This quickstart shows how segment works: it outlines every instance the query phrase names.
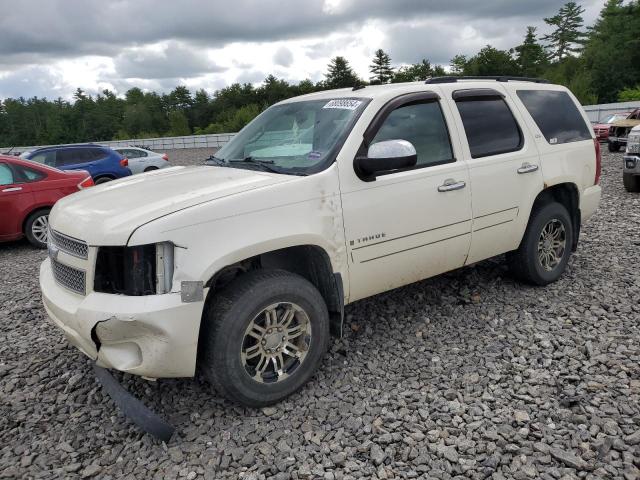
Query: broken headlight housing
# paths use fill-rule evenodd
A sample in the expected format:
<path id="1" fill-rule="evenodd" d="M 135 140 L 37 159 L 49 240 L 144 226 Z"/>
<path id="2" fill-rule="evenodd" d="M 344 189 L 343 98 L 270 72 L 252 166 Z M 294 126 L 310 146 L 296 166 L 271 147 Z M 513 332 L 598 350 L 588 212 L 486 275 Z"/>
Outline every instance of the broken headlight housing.
<path id="1" fill-rule="evenodd" d="M 97 256 L 94 283 L 94 291 L 103 293 L 120 294 L 134 296 L 161 294 L 170 292 L 173 278 L 174 260 L 174 245 L 168 241 L 155 244 L 127 247 L 99 247 Z"/>

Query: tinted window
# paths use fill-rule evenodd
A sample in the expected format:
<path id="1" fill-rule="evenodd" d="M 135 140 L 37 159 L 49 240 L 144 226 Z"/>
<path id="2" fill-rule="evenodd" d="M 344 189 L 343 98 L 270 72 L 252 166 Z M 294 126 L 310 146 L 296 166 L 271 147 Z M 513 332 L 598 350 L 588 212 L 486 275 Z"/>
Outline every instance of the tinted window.
<path id="1" fill-rule="evenodd" d="M 75 149 L 59 150 L 56 153 L 56 165 L 61 166 L 72 165 L 81 163 L 85 162 L 83 149 Z"/>
<path id="2" fill-rule="evenodd" d="M 14 183 L 13 173 L 12 172 L 8 165 L 3 163 L 0 163 L 0 185 L 9 185 Z"/>
<path id="3" fill-rule="evenodd" d="M 107 153 L 101 149 L 95 148 L 91 149 L 86 149 L 85 151 L 85 155 L 86 161 L 92 161 L 101 159 L 107 156 Z"/>
<path id="4" fill-rule="evenodd" d="M 574 102 L 566 92 L 560 91 L 534 90 L 520 90 L 516 93 L 532 117 L 549 144 L 559 144 L 591 139 L 591 132 Z"/>
<path id="5" fill-rule="evenodd" d="M 426 166 L 440 164 L 452 161 L 453 155 L 445 120 L 438 102 L 426 102 L 406 105 L 398 108 L 391 112 L 378 131 L 371 144 L 387 140 L 406 140 L 413 144 L 417 153 L 417 166 Z"/>
<path id="6" fill-rule="evenodd" d="M 520 150 L 522 146 L 522 135 L 519 127 L 504 99 L 497 97 L 471 97 L 456 102 L 463 122 L 471 153 L 472 158 L 477 158 Z"/>

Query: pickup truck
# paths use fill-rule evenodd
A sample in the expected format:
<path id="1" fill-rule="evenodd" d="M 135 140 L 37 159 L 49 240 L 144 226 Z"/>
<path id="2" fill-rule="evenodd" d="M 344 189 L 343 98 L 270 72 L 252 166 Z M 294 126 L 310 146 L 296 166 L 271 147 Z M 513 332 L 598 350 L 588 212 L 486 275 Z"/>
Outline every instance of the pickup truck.
<path id="1" fill-rule="evenodd" d="M 40 268 L 40 286 L 47 315 L 73 345 L 101 366 L 149 378 L 192 377 L 199 371 L 222 396 L 253 408 L 275 403 L 303 386 L 320 365 L 332 334 L 340 336 L 345 307 L 349 303 L 505 253 L 513 277 L 534 285 L 545 285 L 560 278 L 577 246 L 581 226 L 596 210 L 600 200 L 600 151 L 586 115 L 569 89 L 537 79 L 441 77 L 421 82 L 349 88 L 314 93 L 282 101 L 260 114 L 203 166 L 168 168 L 94 187 L 59 201 L 50 213 L 49 255 Z"/>
<path id="2" fill-rule="evenodd" d="M 608 150 L 611 152 L 617 152 L 626 146 L 629 133 L 633 127 L 640 125 L 640 108 L 630 112 L 626 118 L 614 121 L 610 124 L 608 136 L 607 140 L 608 144 Z"/>
<path id="3" fill-rule="evenodd" d="M 627 191 L 635 193 L 640 192 L 640 125 L 633 128 L 628 135 L 628 140 L 625 155 L 623 158 L 623 185 Z"/>

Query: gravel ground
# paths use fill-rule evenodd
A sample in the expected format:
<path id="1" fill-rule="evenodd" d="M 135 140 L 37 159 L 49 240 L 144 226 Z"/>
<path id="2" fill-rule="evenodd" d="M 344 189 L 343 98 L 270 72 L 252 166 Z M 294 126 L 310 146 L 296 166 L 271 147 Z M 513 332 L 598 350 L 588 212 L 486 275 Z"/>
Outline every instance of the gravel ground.
<path id="1" fill-rule="evenodd" d="M 239 408 L 215 396 L 208 384 L 199 380 L 164 380 L 153 383 L 126 375 L 121 377 L 125 387 L 174 424 L 178 432 L 167 446 L 138 431 L 114 407 L 94 379 L 89 360 L 64 342 L 59 331 L 46 322 L 37 286 L 37 268 L 46 255 L 22 242 L 0 245 L 0 477 L 203 478 L 313 478 L 336 479 L 365 478 L 513 478 L 517 479 L 640 478 L 640 304 L 640 278 L 637 266 L 640 244 L 640 196 L 624 192 L 621 179 L 621 155 L 604 155 L 604 195 L 599 212 L 584 228 L 579 248 L 561 281 L 544 288 L 525 287 L 511 280 L 499 258 L 349 305 L 345 339 L 335 340 L 321 370 L 304 389 L 276 406 L 259 410 Z M 206 154 L 172 151 L 173 163 L 193 163 Z"/>

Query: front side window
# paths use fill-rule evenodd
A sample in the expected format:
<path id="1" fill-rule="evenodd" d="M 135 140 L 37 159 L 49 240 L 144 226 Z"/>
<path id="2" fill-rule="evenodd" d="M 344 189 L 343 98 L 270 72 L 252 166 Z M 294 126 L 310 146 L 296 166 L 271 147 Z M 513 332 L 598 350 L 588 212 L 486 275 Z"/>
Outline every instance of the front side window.
<path id="1" fill-rule="evenodd" d="M 50 166 L 56 166 L 56 155 L 55 151 L 49 151 L 45 152 L 37 153 L 29 158 L 28 159 L 32 161 Z"/>
<path id="2" fill-rule="evenodd" d="M 591 140 L 591 131 L 574 102 L 567 93 L 563 91 L 541 90 L 518 90 L 517 94 L 545 138 L 549 144 L 561 144 L 584 140 Z"/>
<path id="3" fill-rule="evenodd" d="M 407 140 L 415 147 L 417 155 L 417 167 L 436 165 L 453 161 L 453 154 L 446 123 L 438 101 L 428 101 L 430 102 L 414 103 L 402 106 L 392 111 L 379 129 L 371 143 L 389 140 Z"/>
<path id="4" fill-rule="evenodd" d="M 521 131 L 511 111 L 503 98 L 497 96 L 471 97 L 458 100 L 456 104 L 462 119 L 472 158 L 478 158 L 521 150 L 523 141 Z"/>
<path id="5" fill-rule="evenodd" d="M 365 99 L 347 98 L 302 101 L 272 106 L 251 122 L 218 151 L 209 164 L 239 168 L 252 168 L 260 167 L 280 173 L 297 174 L 311 174 L 322 170 L 332 162 L 340 147 L 367 103 Z"/>
<path id="6" fill-rule="evenodd" d="M 14 180 L 12 171 L 7 164 L 1 163 L 0 164 L 0 185 L 10 185 L 14 183 Z"/>

